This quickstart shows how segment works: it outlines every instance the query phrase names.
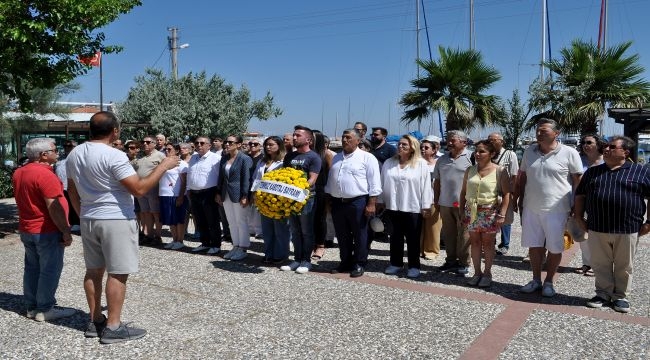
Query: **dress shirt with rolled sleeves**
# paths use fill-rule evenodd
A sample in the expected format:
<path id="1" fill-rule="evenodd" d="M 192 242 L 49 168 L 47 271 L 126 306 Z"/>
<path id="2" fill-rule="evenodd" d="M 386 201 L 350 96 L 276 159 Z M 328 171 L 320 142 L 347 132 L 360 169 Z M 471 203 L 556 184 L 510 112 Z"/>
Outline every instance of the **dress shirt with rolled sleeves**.
<path id="1" fill-rule="evenodd" d="M 379 164 L 375 156 L 368 152 L 357 149 L 349 154 L 339 153 L 334 156 L 325 188 L 325 192 L 336 198 L 342 198 L 347 199 L 364 195 L 377 196 L 381 194 L 381 182 Z"/>
<path id="2" fill-rule="evenodd" d="M 188 164 L 187 179 L 187 188 L 190 190 L 203 190 L 217 186 L 219 171 L 219 165 L 221 157 L 215 153 L 208 151 L 205 155 L 201 156 L 197 153 L 193 154 Z"/>

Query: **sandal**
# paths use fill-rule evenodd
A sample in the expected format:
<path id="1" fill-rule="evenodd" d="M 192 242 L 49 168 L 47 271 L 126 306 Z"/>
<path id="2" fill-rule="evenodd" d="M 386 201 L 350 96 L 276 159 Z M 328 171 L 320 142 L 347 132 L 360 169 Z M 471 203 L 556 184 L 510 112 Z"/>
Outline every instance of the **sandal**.
<path id="1" fill-rule="evenodd" d="M 587 266 L 589 268 L 585 271 L 584 272 L 584 276 L 592 277 L 595 276 L 593 269 L 591 267 Z"/>
<path id="2" fill-rule="evenodd" d="M 591 267 L 587 265 L 584 265 L 580 268 L 578 268 L 574 270 L 574 273 L 581 274 L 585 274 L 592 269 L 591 268 Z M 592 272 L 593 274 L 593 271 Z"/>
<path id="3" fill-rule="evenodd" d="M 316 248 L 312 254 L 311 258 L 314 260 L 321 260 L 324 255 L 325 251 L 325 247 L 322 247 L 320 246 Z"/>

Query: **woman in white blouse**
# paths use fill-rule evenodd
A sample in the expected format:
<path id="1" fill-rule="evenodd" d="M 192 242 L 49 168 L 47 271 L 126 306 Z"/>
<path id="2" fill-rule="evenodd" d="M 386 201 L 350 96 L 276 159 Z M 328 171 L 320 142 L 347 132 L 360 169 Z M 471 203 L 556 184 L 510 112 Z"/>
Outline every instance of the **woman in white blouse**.
<path id="1" fill-rule="evenodd" d="M 184 196 L 186 189 L 186 178 L 188 165 L 185 161 L 180 160 L 179 166 L 173 169 L 166 171 L 159 181 L 160 211 L 160 220 L 162 225 L 169 225 L 172 237 L 172 241 L 165 246 L 166 249 L 177 250 L 184 247 L 183 241 L 185 229 L 184 225 L 185 221 L 187 203 Z M 167 156 L 178 156 L 180 152 L 180 145 L 168 143 L 165 146 Z"/>
<path id="2" fill-rule="evenodd" d="M 390 238 L 390 265 L 385 270 L 385 274 L 396 275 L 404 266 L 404 241 L 406 241 L 407 247 L 408 268 L 407 277 L 416 279 L 420 274 L 420 238 L 423 216 L 429 216 L 433 199 L 430 174 L 426 161 L 421 158 L 419 141 L 411 135 L 403 135 L 399 141 L 397 154 L 387 160 L 383 165 L 381 173 L 382 193 L 379 198 L 379 202 L 385 208 L 392 223 L 400 225 L 394 227 L 393 233 Z"/>

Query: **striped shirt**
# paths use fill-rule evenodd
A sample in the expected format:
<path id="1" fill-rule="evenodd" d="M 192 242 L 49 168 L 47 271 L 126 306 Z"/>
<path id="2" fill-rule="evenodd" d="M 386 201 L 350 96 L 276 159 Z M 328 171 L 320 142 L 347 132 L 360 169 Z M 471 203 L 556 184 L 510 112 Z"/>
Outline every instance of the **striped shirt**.
<path id="1" fill-rule="evenodd" d="M 605 164 L 591 167 L 585 173 L 576 191 L 576 195 L 585 195 L 585 209 L 588 215 L 587 224 L 589 230 L 606 233 L 627 234 L 637 233 L 643 224 L 646 207 L 644 199 L 650 197 L 650 169 L 642 165 L 626 162 L 621 167 L 612 170 Z"/>

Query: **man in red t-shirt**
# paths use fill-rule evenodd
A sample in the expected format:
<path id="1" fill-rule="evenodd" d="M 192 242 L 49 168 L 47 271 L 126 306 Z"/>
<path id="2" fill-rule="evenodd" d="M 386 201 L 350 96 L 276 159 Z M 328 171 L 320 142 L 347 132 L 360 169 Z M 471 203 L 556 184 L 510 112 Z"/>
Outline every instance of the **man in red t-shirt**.
<path id="1" fill-rule="evenodd" d="M 40 321 L 52 320 L 73 315 L 76 311 L 74 309 L 55 307 L 56 303 L 55 295 L 63 265 L 64 247 L 69 246 L 72 241 L 68 219 L 68 204 L 64 197 L 62 184 L 51 167 L 57 161 L 58 155 L 54 140 L 49 138 L 34 138 L 27 143 L 26 150 L 30 162 L 16 171 L 13 176 L 13 185 L 18 211 L 20 236 L 25 248 L 25 262 L 23 288 L 27 317 Z"/>

